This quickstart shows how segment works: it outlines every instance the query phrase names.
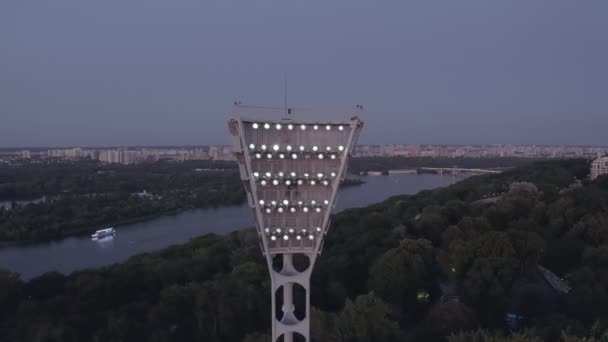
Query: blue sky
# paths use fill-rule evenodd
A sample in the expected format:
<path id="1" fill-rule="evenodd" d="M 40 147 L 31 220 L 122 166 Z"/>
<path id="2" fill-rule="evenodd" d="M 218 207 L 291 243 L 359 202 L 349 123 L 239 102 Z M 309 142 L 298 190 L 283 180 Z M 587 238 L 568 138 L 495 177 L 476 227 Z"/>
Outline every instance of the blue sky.
<path id="1" fill-rule="evenodd" d="M 229 143 L 226 125 L 234 99 L 248 104 L 283 105 L 283 74 L 288 73 L 288 103 L 294 106 L 347 106 L 362 103 L 367 109 L 361 143 L 488 143 L 608 145 L 608 1 L 525 0 L 493 1 L 482 0 L 378 1 L 343 0 L 331 1 L 304 1 L 110 0 L 98 1 L 66 0 L 43 1 L 5 0 L 0 3 L 0 146 L 122 145 L 209 144 Z"/>

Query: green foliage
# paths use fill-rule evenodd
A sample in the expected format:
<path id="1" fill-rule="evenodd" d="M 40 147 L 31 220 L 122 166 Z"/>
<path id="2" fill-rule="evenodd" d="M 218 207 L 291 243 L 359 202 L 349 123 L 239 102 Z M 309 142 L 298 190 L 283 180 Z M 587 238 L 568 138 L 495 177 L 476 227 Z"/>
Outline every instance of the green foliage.
<path id="1" fill-rule="evenodd" d="M 387 305 L 383 301 L 370 292 L 370 294 L 359 296 L 353 301 L 347 300 L 341 313 L 337 315 L 334 324 L 334 328 L 332 336 L 328 341 L 353 342 L 373 342 L 394 341 L 399 334 L 399 329 L 396 323 L 387 318 L 390 311 Z"/>
<path id="2" fill-rule="evenodd" d="M 330 231 L 311 277 L 312 341 L 494 341 L 598 341 L 606 335 L 605 321 L 608 316 L 608 187 L 602 179 L 592 183 L 574 181 L 585 176 L 588 169 L 587 161 L 568 160 L 539 163 L 493 175 L 471 177 L 450 187 L 395 197 L 369 207 L 344 211 L 333 216 Z M 49 273 L 25 283 L 11 272 L 0 271 L 0 341 L 156 341 L 256 342 L 268 340 L 270 324 L 270 286 L 265 261 L 260 253 L 255 230 L 246 230 L 223 236 L 208 235 L 158 252 L 135 256 L 124 263 L 64 276 L 56 273 Z M 531 329 L 504 336 L 506 312 L 529 316 L 522 325 Z M 538 269 L 539 263 L 555 273 L 554 282 L 565 282 L 572 289 L 567 293 L 556 290 Z M 68 206 L 52 215 L 74 215 Z M 109 217 L 116 214 L 112 209 L 103 210 Z M 119 186 L 129 192 L 129 183 Z M 43 213 L 35 219 L 48 219 Z M 173 197 L 172 206 L 181 202 Z"/>
<path id="3" fill-rule="evenodd" d="M 430 241 L 422 239 L 416 240 L 405 239 L 401 241 L 399 246 L 388 251 L 376 259 L 370 271 L 370 287 L 382 298 L 391 303 L 398 303 L 409 312 L 414 313 L 414 311 L 421 313 L 428 307 L 429 300 L 420 300 L 418 295 L 422 292 L 430 297 L 429 293 L 436 293 L 435 276 L 437 276 L 438 268 L 436 264 L 433 248 Z"/>
<path id="4" fill-rule="evenodd" d="M 448 342 L 542 342 L 542 339 L 529 332 L 515 333 L 509 336 L 505 336 L 498 334 L 493 333 L 483 330 L 472 332 L 465 332 L 453 335 L 448 338 Z"/>
<path id="5" fill-rule="evenodd" d="M 85 232 L 109 225 L 131 222 L 139 219 L 174 213 L 187 209 L 243 203 L 245 195 L 234 163 L 202 161 L 178 163 L 162 162 L 132 165 L 106 165 L 91 161 L 79 161 L 44 164 L 26 164 L 19 166 L 0 165 L 0 200 L 12 201 L 45 196 L 45 201 L 17 207 L 11 210 L 0 210 L 0 242 L 50 239 L 72 233 Z M 136 194 L 145 191 L 150 196 Z"/>

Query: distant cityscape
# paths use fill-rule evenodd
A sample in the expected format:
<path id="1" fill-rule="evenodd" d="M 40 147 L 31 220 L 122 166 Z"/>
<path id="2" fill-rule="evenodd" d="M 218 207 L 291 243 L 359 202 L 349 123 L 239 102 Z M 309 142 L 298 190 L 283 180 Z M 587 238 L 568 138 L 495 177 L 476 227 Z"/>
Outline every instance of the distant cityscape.
<path id="1" fill-rule="evenodd" d="M 355 157 L 392 157 L 396 156 L 409 157 L 462 158 L 579 158 L 596 159 L 608 154 L 608 147 L 586 146 L 530 145 L 433 145 L 411 144 L 395 144 L 391 145 L 358 145 L 355 149 Z M 234 160 L 231 146 L 216 145 L 216 146 L 178 147 L 153 147 L 91 148 L 76 147 L 45 149 L 40 148 L 32 149 L 5 149 L 0 151 L 0 162 L 8 163 L 21 160 L 38 159 L 42 160 L 49 159 L 85 159 L 98 160 L 104 163 L 134 164 L 145 162 L 153 162 L 161 160 L 174 161 L 203 160 Z"/>

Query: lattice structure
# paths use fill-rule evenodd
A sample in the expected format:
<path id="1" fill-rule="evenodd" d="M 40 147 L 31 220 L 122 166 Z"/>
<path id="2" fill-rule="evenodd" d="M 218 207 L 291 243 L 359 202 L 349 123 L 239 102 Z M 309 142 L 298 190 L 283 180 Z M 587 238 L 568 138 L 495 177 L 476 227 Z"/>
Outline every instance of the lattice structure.
<path id="1" fill-rule="evenodd" d="M 356 116 L 346 121 L 306 121 L 289 118 L 265 120 L 258 118 L 239 117 L 229 120 L 229 129 L 234 141 L 234 152 L 239 163 L 241 178 L 247 191 L 249 203 L 254 213 L 261 246 L 269 267 L 272 286 L 272 330 L 273 342 L 282 338 L 284 342 L 292 342 L 295 335 L 306 341 L 310 341 L 310 292 L 310 277 L 316 258 L 320 254 L 339 186 L 344 177 L 348 161 L 363 124 Z M 303 308 L 294 306 L 294 290 L 296 286 L 304 289 L 305 295 Z M 297 269 L 294 258 L 303 256 L 308 262 L 307 268 Z M 358 106 L 352 112 L 362 111 L 362 107 Z M 281 267 L 272 267 L 278 260 Z"/>

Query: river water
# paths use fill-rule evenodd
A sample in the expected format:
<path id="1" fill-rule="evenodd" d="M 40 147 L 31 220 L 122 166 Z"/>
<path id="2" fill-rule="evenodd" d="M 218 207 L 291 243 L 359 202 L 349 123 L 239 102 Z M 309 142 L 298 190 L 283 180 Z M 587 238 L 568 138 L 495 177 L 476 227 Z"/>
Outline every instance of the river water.
<path id="1" fill-rule="evenodd" d="M 214 209 L 200 209 L 187 211 L 173 216 L 166 216 L 143 222 L 117 227 L 116 237 L 100 241 L 92 241 L 88 236 L 71 237 L 49 242 L 0 248 L 0 267 L 20 273 L 23 280 L 28 280 L 49 271 L 57 271 L 67 274 L 76 270 L 107 265 L 125 260 L 136 254 L 158 250 L 171 245 L 184 243 L 194 237 L 210 233 L 224 234 L 237 230 L 254 226 L 254 218 L 251 210 L 245 204 L 238 206 L 226 206 Z M 340 190 L 335 211 L 340 211 L 347 208 L 363 207 L 383 200 L 391 196 L 402 194 L 413 194 L 422 190 L 451 185 L 467 176 L 460 176 L 425 174 L 396 174 L 398 175 L 361 177 L 366 183 L 359 186 L 346 187 Z"/>

